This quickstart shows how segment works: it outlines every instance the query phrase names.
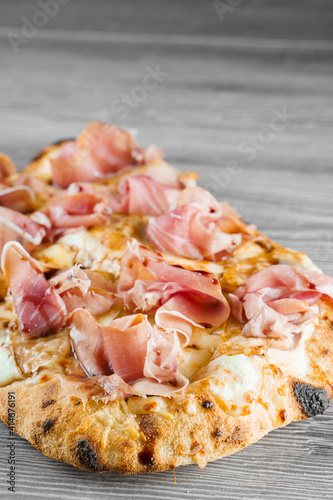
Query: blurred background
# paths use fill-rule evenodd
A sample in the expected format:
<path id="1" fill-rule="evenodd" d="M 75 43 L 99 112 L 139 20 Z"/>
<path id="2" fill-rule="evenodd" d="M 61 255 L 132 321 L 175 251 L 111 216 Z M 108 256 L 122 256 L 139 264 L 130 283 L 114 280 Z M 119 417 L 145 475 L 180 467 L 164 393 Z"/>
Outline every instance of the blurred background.
<path id="1" fill-rule="evenodd" d="M 333 273 L 333 0 L 74 0 L 0 0 L 0 150 L 11 156 L 19 168 L 23 168 L 40 149 L 56 140 L 75 136 L 94 118 L 137 130 L 141 145 L 155 143 L 165 151 L 167 161 L 180 168 L 199 171 L 201 178 L 200 183 L 221 200 L 226 199 L 240 212 L 246 221 L 256 223 L 260 229 L 280 243 L 307 252 L 329 275 Z M 269 437 L 255 447 L 210 466 L 212 476 L 200 483 L 200 474 L 192 468 L 183 476 L 186 486 L 177 490 L 178 498 L 190 498 L 188 480 L 194 473 L 197 489 L 194 498 L 205 498 L 203 486 L 212 488 L 210 497 L 220 499 L 220 490 L 214 474 L 226 477 L 230 498 L 243 498 L 243 484 L 255 498 L 316 498 L 316 476 L 325 477 L 319 489 L 332 498 L 331 458 L 333 454 L 332 447 L 323 447 L 333 429 L 329 420 L 322 433 L 311 434 L 312 423 L 304 423 L 302 428 L 290 426 L 283 436 Z M 88 485 L 82 498 L 89 498 L 92 485 L 105 497 L 108 480 L 87 479 L 78 471 L 52 462 L 45 483 L 50 499 L 56 483 L 52 473 L 62 467 L 77 480 Z M 172 483 L 164 490 L 163 475 L 150 480 L 151 490 L 136 491 L 136 479 L 119 480 L 120 489 L 129 484 L 127 491 L 149 499 L 152 494 L 172 499 Z M 276 443 L 285 447 L 281 456 L 289 458 L 279 464 L 286 490 L 276 474 L 268 492 L 268 476 L 263 476 L 259 486 L 255 487 L 253 481 L 270 460 L 276 460 Z M 51 462 L 34 454 L 27 444 L 27 457 L 43 464 Z M 298 460 L 308 465 L 308 469 L 297 469 Z M 38 495 L 33 482 L 29 495 Z M 313 437 L 310 446 L 307 436 Z M 244 463 L 248 471 L 244 476 Z"/>

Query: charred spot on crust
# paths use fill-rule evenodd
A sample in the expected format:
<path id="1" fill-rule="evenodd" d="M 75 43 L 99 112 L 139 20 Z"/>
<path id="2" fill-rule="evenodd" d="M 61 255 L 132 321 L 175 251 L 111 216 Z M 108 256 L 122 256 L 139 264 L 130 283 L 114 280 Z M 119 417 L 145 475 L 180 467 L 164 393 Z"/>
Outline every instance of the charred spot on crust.
<path id="1" fill-rule="evenodd" d="M 44 434 L 49 432 L 52 428 L 54 425 L 56 421 L 56 419 L 49 419 L 45 421 L 42 426 L 43 432 Z"/>
<path id="2" fill-rule="evenodd" d="M 217 428 L 216 428 L 213 433 L 213 437 L 218 438 L 222 436 L 222 432 Z"/>
<path id="3" fill-rule="evenodd" d="M 225 442 L 235 444 L 239 446 L 244 446 L 244 445 L 246 441 L 243 430 L 240 425 L 239 427 L 238 424 L 234 429 L 232 433 L 226 437 Z"/>
<path id="4" fill-rule="evenodd" d="M 138 454 L 139 461 L 144 465 L 148 466 L 153 464 L 154 463 L 154 459 L 152 451 L 148 448 L 144 449 Z"/>
<path id="5" fill-rule="evenodd" d="M 208 400 L 204 400 L 202 404 L 203 408 L 208 409 L 212 408 L 214 403 Z"/>
<path id="6" fill-rule="evenodd" d="M 47 400 L 42 403 L 42 408 L 46 408 L 51 405 L 55 403 L 55 400 L 51 399 Z"/>
<path id="7" fill-rule="evenodd" d="M 287 419 L 287 414 L 286 410 L 283 409 L 279 412 L 279 416 L 282 422 L 285 422 Z"/>
<path id="8" fill-rule="evenodd" d="M 326 391 L 310 385 L 302 383 L 296 382 L 293 387 L 294 394 L 298 401 L 305 415 L 309 417 L 315 416 L 323 413 L 327 408 L 329 404 L 329 400 Z"/>
<path id="9" fill-rule="evenodd" d="M 101 467 L 96 453 L 92 446 L 84 439 L 81 439 L 77 444 L 77 454 L 80 464 L 91 471 L 100 471 Z"/>

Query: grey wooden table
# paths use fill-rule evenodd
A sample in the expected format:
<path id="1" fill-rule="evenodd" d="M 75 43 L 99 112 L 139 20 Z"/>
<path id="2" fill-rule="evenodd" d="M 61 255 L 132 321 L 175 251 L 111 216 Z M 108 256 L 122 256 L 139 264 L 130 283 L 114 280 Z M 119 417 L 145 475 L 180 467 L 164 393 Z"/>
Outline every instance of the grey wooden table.
<path id="1" fill-rule="evenodd" d="M 156 143 L 164 149 L 169 162 L 181 168 L 200 171 L 202 185 L 210 189 L 220 199 L 227 199 L 249 221 L 255 222 L 261 230 L 282 244 L 307 252 L 329 274 L 333 275 L 333 6 L 331 1 L 254 1 L 142 1 L 72 0 L 56 4 L 52 13 L 45 14 L 37 2 L 30 0 L 0 0 L 0 150 L 12 156 L 20 169 L 43 146 L 57 139 L 75 136 L 91 118 L 138 129 L 141 144 Z M 175 485 L 171 471 L 150 476 L 93 475 L 45 458 L 19 437 L 16 442 L 17 466 L 16 494 L 7 491 L 8 429 L 0 424 L 0 498 L 41 499 L 177 498 L 182 499 L 310 499 L 333 498 L 333 407 L 325 415 L 275 431 L 256 444 L 234 455 L 211 464 L 203 471 L 195 466 L 177 469 Z"/>

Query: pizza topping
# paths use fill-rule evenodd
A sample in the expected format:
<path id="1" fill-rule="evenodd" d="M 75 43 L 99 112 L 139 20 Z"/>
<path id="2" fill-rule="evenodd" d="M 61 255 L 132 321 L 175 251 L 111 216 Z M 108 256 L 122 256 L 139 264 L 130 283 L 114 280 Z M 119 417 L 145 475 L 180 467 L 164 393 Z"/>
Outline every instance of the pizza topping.
<path id="1" fill-rule="evenodd" d="M 63 300 L 66 306 L 67 312 L 70 313 L 78 308 L 85 308 L 92 314 L 96 316 L 104 314 L 110 310 L 114 305 L 122 303 L 121 298 L 117 296 L 115 286 L 97 273 L 87 269 L 81 269 L 77 264 L 74 267 L 67 269 L 56 274 L 49 282 L 57 291 Z"/>
<path id="2" fill-rule="evenodd" d="M 0 254 L 6 242 L 13 241 L 17 241 L 22 243 L 23 247 L 29 251 L 41 243 L 42 240 L 46 233 L 45 228 L 30 218 L 16 211 L 4 207 L 0 207 Z"/>
<path id="3" fill-rule="evenodd" d="M 72 268 L 68 268 L 64 270 L 57 272 L 52 278 L 48 280 L 51 285 L 56 289 L 59 294 L 66 292 L 74 288 L 78 288 L 80 290 L 84 293 L 86 293 L 90 286 L 91 282 L 86 272 L 82 270 L 80 266 L 76 264 Z"/>
<path id="4" fill-rule="evenodd" d="M 232 304 L 232 314 L 242 323 L 246 323 L 241 333 L 247 337 L 268 337 L 270 346 L 282 349 L 289 349 L 294 347 L 305 325 L 312 321 L 318 307 L 313 304 L 322 297 L 333 301 L 333 278 L 310 270 L 300 269 L 287 265 L 273 265 L 251 276 L 244 285 L 238 288 L 230 297 Z"/>
<path id="5" fill-rule="evenodd" d="M 60 194 L 49 201 L 45 208 L 45 212 L 51 221 L 53 228 L 73 228 L 83 226 L 88 227 L 105 225 L 110 221 L 111 211 L 105 199 L 97 195 L 85 192 L 80 192 L 75 194 L 66 192 Z"/>
<path id="6" fill-rule="evenodd" d="M 179 266 L 173 266 L 165 262 L 161 255 L 135 243 L 130 245 L 122 260 L 120 278 L 118 286 L 118 293 L 124 300 L 125 305 L 131 312 L 138 311 L 145 312 L 158 310 L 162 306 L 156 316 L 157 320 L 165 324 L 170 320 L 171 324 L 182 322 L 187 322 L 187 328 L 194 324 L 198 326 L 218 326 L 225 322 L 229 315 L 229 306 L 221 291 L 218 279 L 212 274 L 195 271 L 190 271 Z M 164 322 L 165 317 L 168 313 L 168 320 Z"/>
<path id="7" fill-rule="evenodd" d="M 3 254 L 2 266 L 13 297 L 15 310 L 18 317 L 21 332 L 27 338 L 44 336 L 58 331 L 63 325 L 68 314 L 78 308 L 84 308 L 96 315 L 100 315 L 109 311 L 113 306 L 123 302 L 115 293 L 115 286 L 97 273 L 89 270 L 84 270 L 77 266 L 59 272 L 47 281 L 39 266 L 38 261 L 32 259 L 19 243 L 11 242 L 6 245 Z"/>
<path id="8" fill-rule="evenodd" d="M 110 203 L 115 212 L 122 213 L 140 215 L 159 215 L 167 212 L 177 206 L 177 203 L 182 187 L 164 184 L 152 178 L 148 175 L 136 175 L 127 177 L 118 185 L 118 196 L 110 196 Z"/>
<path id="9" fill-rule="evenodd" d="M 69 141 L 62 146 L 57 157 L 50 160 L 53 173 L 53 183 L 63 188 L 67 187 L 74 182 L 81 182 L 92 181 L 105 178 L 127 167 L 133 167 L 140 164 L 145 164 L 162 157 L 162 152 L 157 148 L 153 146 L 146 148 L 141 148 L 137 143 L 130 132 L 104 123 L 93 121 L 88 126 L 75 141 Z"/>
<path id="10" fill-rule="evenodd" d="M 145 315 L 136 314 L 119 318 L 112 321 L 107 325 L 101 325 L 86 311 L 81 309 L 75 310 L 70 319 L 69 330 L 74 352 L 89 377 L 115 374 L 125 382 L 132 384 L 125 391 L 129 394 L 147 395 L 145 394 L 169 395 L 187 385 L 187 379 L 178 373 L 175 357 L 179 349 L 179 343 L 176 337 L 169 338 L 167 334 L 152 326 Z M 108 384 L 104 383 L 104 389 L 108 392 Z M 115 392 L 115 398 L 119 396 Z"/>
<path id="11" fill-rule="evenodd" d="M 136 215 L 161 215 L 177 207 L 180 194 L 185 188 L 196 185 L 197 178 L 195 174 L 187 173 L 181 173 L 176 169 L 163 163 L 161 163 L 146 170 L 144 174 L 126 176 L 119 184 L 117 193 L 109 192 L 110 205 L 115 212 Z"/>
<path id="12" fill-rule="evenodd" d="M 21 332 L 27 338 L 31 338 L 48 335 L 57 331 L 63 326 L 66 314 L 66 308 L 64 303 L 60 296 L 47 281 L 42 272 L 38 266 L 38 262 L 31 258 L 21 245 L 15 242 L 10 242 L 5 245 L 2 256 L 2 268 L 10 288 L 13 299 L 15 311 L 17 315 Z"/>
<path id="13" fill-rule="evenodd" d="M 6 207 L 16 211 L 24 213 L 34 210 L 36 206 L 36 200 L 35 195 L 33 191 L 30 187 L 26 186 L 14 186 L 10 187 L 3 184 L 0 187 L 0 206 Z"/>
<path id="14" fill-rule="evenodd" d="M 239 215 L 232 209 L 228 203 L 220 203 L 207 191 L 199 187 L 191 187 L 182 191 L 178 201 L 178 207 L 170 212 L 151 219 L 147 228 L 147 236 L 158 250 L 189 258 L 213 260 L 220 260 L 225 257 L 244 241 L 254 237 L 255 227 L 248 225 L 241 220 Z"/>

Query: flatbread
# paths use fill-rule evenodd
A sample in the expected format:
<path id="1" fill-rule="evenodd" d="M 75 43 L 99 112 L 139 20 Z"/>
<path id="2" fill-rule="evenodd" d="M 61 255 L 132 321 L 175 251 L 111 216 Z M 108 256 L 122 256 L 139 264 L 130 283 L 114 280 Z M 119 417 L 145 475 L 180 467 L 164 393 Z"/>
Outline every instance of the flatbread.
<path id="1" fill-rule="evenodd" d="M 12 299 L 2 278 L 2 300 L 0 307 L 0 417 L 3 422 L 47 456 L 89 471 L 104 472 L 113 470 L 123 473 L 156 472 L 194 463 L 204 468 L 207 463 L 233 453 L 255 442 L 274 429 L 325 412 L 333 393 L 333 307 L 329 301 L 321 300 L 315 323 L 306 326 L 296 347 L 288 351 L 272 348 L 266 338 L 243 337 L 241 325 L 232 316 L 219 328 L 194 329 L 190 343 L 177 357 L 178 370 L 191 381 L 187 388 L 169 398 L 158 396 L 141 397 L 135 396 L 106 402 L 102 394 L 85 393 L 81 386 L 67 384 L 72 367 L 79 362 L 73 356 L 67 328 L 47 337 L 25 340 L 20 333 Z M 147 246 L 144 228 L 148 219 L 144 216 L 115 215 L 110 226 L 83 230 L 59 238 L 55 243 L 39 246 L 32 251 L 33 257 L 47 266 L 60 269 L 77 264 L 101 273 L 109 273 L 116 282 L 119 277 L 119 262 L 126 249 L 127 242 L 133 238 Z M 304 269 L 319 270 L 305 255 L 282 247 L 256 231 L 256 239 L 240 246 L 227 259 L 217 262 L 183 258 L 170 254 L 162 254 L 167 262 L 187 269 L 211 272 L 217 275 L 226 298 L 258 271 L 275 264 L 288 264 Z M 49 160 L 63 142 L 39 154 L 24 172 L 49 183 L 52 176 Z M 166 166 L 165 162 L 159 160 L 151 164 L 133 169 L 135 173 Z M 124 176 L 132 174 L 130 169 L 106 181 L 116 186 Z M 10 403 L 15 393 L 15 417 L 14 422 Z M 105 323 L 114 312 L 110 311 L 102 319 Z"/>

